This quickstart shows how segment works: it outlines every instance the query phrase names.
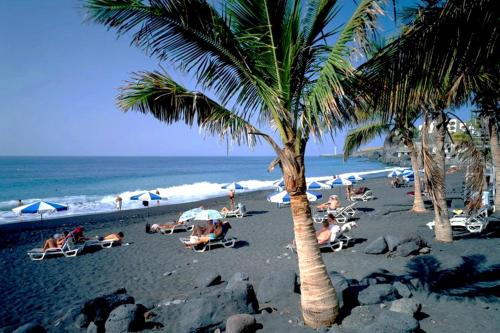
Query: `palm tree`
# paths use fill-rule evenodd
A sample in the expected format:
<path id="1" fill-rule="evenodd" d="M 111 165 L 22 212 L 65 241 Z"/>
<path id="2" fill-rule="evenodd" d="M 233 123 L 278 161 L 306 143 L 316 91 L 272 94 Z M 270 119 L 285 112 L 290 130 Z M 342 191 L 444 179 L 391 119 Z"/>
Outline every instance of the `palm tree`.
<path id="1" fill-rule="evenodd" d="M 426 211 L 422 195 L 421 188 L 420 169 L 418 159 L 418 152 L 414 142 L 414 136 L 416 129 L 414 125 L 419 113 L 407 111 L 395 113 L 392 122 L 387 122 L 381 114 L 376 120 L 369 118 L 374 118 L 373 115 L 367 114 L 362 118 L 368 117 L 369 120 L 361 123 L 361 126 L 350 131 L 347 136 L 344 145 L 344 158 L 346 158 L 362 145 L 383 134 L 388 134 L 391 138 L 399 137 L 407 148 L 410 156 L 413 171 L 415 176 L 414 185 L 414 199 L 412 211 L 419 213 Z"/>
<path id="2" fill-rule="evenodd" d="M 495 77 L 498 78 L 486 85 L 481 85 L 477 91 L 476 90 L 475 102 L 480 108 L 478 115 L 482 120 L 488 136 L 492 160 L 495 171 L 495 197 L 494 199 L 495 211 L 500 210 L 500 140 L 499 136 L 500 128 L 500 84 L 497 80 L 500 75 L 498 65 L 492 72 L 496 73 Z"/>
<path id="3" fill-rule="evenodd" d="M 389 114 L 396 113 L 410 105 L 423 110 L 422 115 L 428 128 L 431 121 L 435 124 L 433 134 L 436 151 L 433 155 L 428 149 L 428 130 L 423 131 L 423 142 L 424 168 L 427 186 L 433 202 L 436 224 L 435 234 L 438 241 L 449 242 L 453 240 L 445 198 L 445 172 L 444 143 L 447 122 L 446 109 L 471 100 L 474 91 L 482 84 L 488 85 L 496 73 L 490 72 L 499 59 L 498 26 L 499 8 L 495 0 L 426 0 L 423 4 L 407 12 L 407 25 L 399 38 L 389 44 L 375 57 L 362 66 L 363 76 L 367 85 L 379 90 L 379 95 L 375 96 L 375 104 Z M 387 68 L 392 68 L 387 73 L 383 70 Z"/>
<path id="4" fill-rule="evenodd" d="M 382 11 L 375 0 L 362 0 L 350 19 L 338 30 L 338 26 L 332 22 L 338 13 L 337 0 L 233 0 L 215 4 L 201 0 L 86 0 L 86 10 L 91 20 L 117 30 L 120 35 L 132 33 L 133 43 L 161 61 L 166 61 L 178 70 L 193 76 L 203 91 L 194 91 L 173 80 L 165 71 L 143 72 L 136 73 L 118 96 L 118 105 L 124 111 L 133 110 L 152 115 L 167 124 L 182 121 L 189 125 L 196 124 L 209 133 L 223 137 L 228 134 L 235 142 L 252 144 L 262 138 L 273 148 L 277 157 L 273 164 L 281 167 L 286 189 L 290 195 L 301 284 L 301 304 L 305 324 L 314 327 L 332 324 L 339 313 L 337 298 L 319 250 L 306 191 L 304 153 L 309 139 L 314 136 L 318 141 L 326 133 L 330 133 L 350 118 L 349 108 L 353 102 L 353 86 L 349 83 L 354 69 L 349 59 L 358 44 L 362 50 L 368 35 L 372 30 L 375 17 Z M 270 131 L 276 132 L 281 143 L 274 139 Z"/>

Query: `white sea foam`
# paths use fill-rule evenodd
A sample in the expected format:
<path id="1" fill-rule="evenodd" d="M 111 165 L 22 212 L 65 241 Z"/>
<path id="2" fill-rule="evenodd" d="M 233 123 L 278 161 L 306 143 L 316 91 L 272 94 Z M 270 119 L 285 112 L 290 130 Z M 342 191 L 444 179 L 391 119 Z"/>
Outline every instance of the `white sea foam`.
<path id="1" fill-rule="evenodd" d="M 168 199 L 160 201 L 160 205 L 164 205 L 193 202 L 210 198 L 226 196 L 228 191 L 221 187 L 226 184 L 203 182 L 188 184 L 163 188 L 151 189 L 140 189 L 118 193 L 123 199 L 122 209 L 133 209 L 142 207 L 142 202 L 138 201 L 130 200 L 131 196 L 148 191 L 153 192 L 159 191 L 161 196 Z M 68 210 L 49 214 L 44 214 L 44 218 L 54 218 L 73 215 L 81 215 L 116 211 L 115 201 L 116 195 L 110 195 L 101 196 L 95 195 L 84 195 L 44 198 L 44 200 L 64 204 L 68 206 Z M 27 221 L 41 218 L 36 214 L 19 216 L 13 213 L 10 209 L 15 208 L 17 201 L 12 200 L 0 202 L 0 223 L 5 223 Z M 246 188 L 245 189 L 236 191 L 240 193 L 261 190 L 272 190 L 274 181 L 252 180 L 246 180 L 237 182 Z M 369 175 L 385 173 L 399 168 L 388 168 L 386 169 L 342 174 L 341 176 L 354 174 L 359 175 Z M 321 177 L 313 177 L 307 178 L 307 181 L 325 181 L 331 179 L 333 176 L 323 176 Z M 42 199 L 40 198 L 35 198 L 23 201 L 25 204 Z"/>

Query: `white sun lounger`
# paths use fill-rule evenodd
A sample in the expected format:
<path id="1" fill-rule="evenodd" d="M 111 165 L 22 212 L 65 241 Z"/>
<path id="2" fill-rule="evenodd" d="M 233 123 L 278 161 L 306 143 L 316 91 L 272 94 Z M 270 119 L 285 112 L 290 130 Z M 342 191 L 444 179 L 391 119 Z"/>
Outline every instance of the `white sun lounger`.
<path id="1" fill-rule="evenodd" d="M 50 248 L 44 251 L 43 248 L 36 248 L 32 249 L 27 252 L 28 256 L 33 260 L 42 260 L 46 257 L 54 256 L 58 256 L 62 255 L 66 257 L 74 257 L 78 255 L 82 251 L 85 246 L 85 243 L 79 244 L 74 244 L 72 238 L 68 238 L 61 248 Z"/>
<path id="2" fill-rule="evenodd" d="M 235 238 L 221 238 L 213 240 L 209 240 L 206 244 L 197 246 L 192 246 L 191 249 L 196 252 L 201 252 L 210 251 L 213 247 L 217 247 L 222 246 L 225 248 L 235 247 L 234 246 L 236 243 L 237 239 Z M 190 242 L 190 238 L 182 238 L 178 239 L 184 244 L 187 245 L 191 244 Z"/>
<path id="3" fill-rule="evenodd" d="M 176 230 L 183 231 L 190 231 L 192 230 L 194 226 L 189 223 L 188 222 L 188 221 L 183 222 L 185 223 L 176 224 L 169 228 L 161 228 L 159 229 L 159 233 L 164 234 L 173 234 Z"/>
<path id="4" fill-rule="evenodd" d="M 326 214 L 322 215 L 321 214 L 317 214 L 313 216 L 313 220 L 317 223 L 322 223 L 328 216 L 328 214 L 333 214 L 335 218 L 338 223 L 344 223 L 348 221 L 349 219 L 355 215 L 356 211 L 354 207 L 357 203 L 355 202 L 351 204 L 350 205 L 333 210 L 327 210 Z"/>
<path id="5" fill-rule="evenodd" d="M 463 216 L 453 217 L 449 219 L 452 228 L 464 228 L 471 233 L 480 233 L 485 230 L 488 224 L 488 219 L 483 216 L 484 213 L 480 210 L 472 215 L 467 217 Z M 432 221 L 426 224 L 431 230 L 435 227 L 435 221 Z"/>
<path id="6" fill-rule="evenodd" d="M 90 247 L 99 246 L 104 249 L 105 248 L 110 248 L 114 246 L 115 245 L 121 244 L 121 240 L 103 240 L 95 239 L 92 239 L 85 241 L 85 247 Z"/>
<path id="7" fill-rule="evenodd" d="M 352 195 L 350 198 L 351 201 L 361 200 L 366 202 L 366 201 L 370 200 L 374 198 L 373 193 L 371 190 L 369 190 L 362 194 Z"/>
<path id="8" fill-rule="evenodd" d="M 228 211 L 224 213 L 221 213 L 221 215 L 225 218 L 235 217 L 238 218 L 243 218 L 246 214 L 246 208 L 244 204 L 238 203 L 238 208 L 232 211 Z"/>

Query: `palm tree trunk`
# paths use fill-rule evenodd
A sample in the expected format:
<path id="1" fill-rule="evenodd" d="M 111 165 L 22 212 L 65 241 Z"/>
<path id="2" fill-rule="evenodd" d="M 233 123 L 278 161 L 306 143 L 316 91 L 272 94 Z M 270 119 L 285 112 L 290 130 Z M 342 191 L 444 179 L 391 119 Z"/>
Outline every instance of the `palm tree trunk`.
<path id="1" fill-rule="evenodd" d="M 424 137 L 423 144 L 425 141 L 424 158 L 424 165 L 427 187 L 432 199 L 435 215 L 435 234 L 436 240 L 443 242 L 453 242 L 452 228 L 448 216 L 448 210 L 445 195 L 445 154 L 444 147 L 446 131 L 446 125 L 444 113 L 440 110 L 435 118 L 436 125 L 433 132 L 435 135 L 435 144 L 436 150 L 433 155 L 429 150 L 428 141 L 427 143 L 429 117 L 426 117 L 426 125 L 424 128 Z"/>
<path id="2" fill-rule="evenodd" d="M 309 203 L 307 199 L 306 190 L 305 170 L 303 156 L 296 157 L 291 150 L 284 148 L 284 156 L 280 157 L 286 188 L 290 195 L 291 203 L 291 209 L 293 221 L 301 285 L 301 304 L 304 322 L 308 326 L 315 328 L 332 325 L 337 317 L 339 312 L 337 297 L 321 255 L 317 240 Z"/>
<path id="3" fill-rule="evenodd" d="M 500 208 L 500 145 L 498 136 L 498 132 L 499 128 L 495 118 L 490 117 L 488 122 L 489 122 L 488 130 L 489 132 L 491 152 L 493 164 L 495 171 L 495 197 L 494 199 L 495 211 L 498 211 Z"/>
<path id="4" fill-rule="evenodd" d="M 418 158 L 418 154 L 413 141 L 411 138 L 405 138 L 405 145 L 407 146 L 410 156 L 412 167 L 414 174 L 414 199 L 413 206 L 411 211 L 419 213 L 426 211 L 422 195 L 421 186 L 421 180 L 420 176 Z"/>

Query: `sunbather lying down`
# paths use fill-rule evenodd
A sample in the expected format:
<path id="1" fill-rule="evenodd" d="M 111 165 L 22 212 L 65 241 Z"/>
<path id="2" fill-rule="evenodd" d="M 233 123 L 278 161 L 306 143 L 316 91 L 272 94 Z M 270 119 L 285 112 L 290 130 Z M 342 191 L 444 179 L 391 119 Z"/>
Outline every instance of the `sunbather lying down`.
<path id="1" fill-rule="evenodd" d="M 212 240 L 223 238 L 231 227 L 229 223 L 230 222 L 217 220 L 213 220 L 211 221 L 207 221 L 207 227 L 200 226 L 196 226 L 193 230 L 189 242 L 184 242 L 184 245 L 189 248 L 196 246 L 205 244 Z"/>
<path id="2" fill-rule="evenodd" d="M 109 241 L 120 242 L 123 240 L 124 236 L 123 232 L 119 231 L 121 232 L 116 233 L 112 233 L 102 237 L 103 236 L 96 236 L 96 240 L 97 239 L 100 241 Z"/>
<path id="3" fill-rule="evenodd" d="M 162 224 L 154 224 L 150 225 L 148 222 L 145 227 L 146 233 L 156 233 L 171 229 L 178 225 L 182 225 L 186 222 L 176 221 L 171 221 L 173 222 L 169 222 Z"/>
<path id="4" fill-rule="evenodd" d="M 45 252 L 47 249 L 52 248 L 61 248 L 66 240 L 68 235 L 68 231 L 64 231 L 63 234 L 56 234 L 51 237 L 44 242 L 43 251 Z"/>

